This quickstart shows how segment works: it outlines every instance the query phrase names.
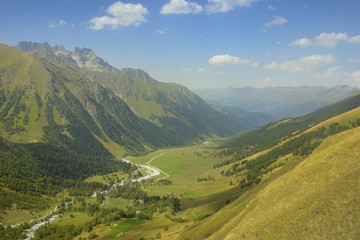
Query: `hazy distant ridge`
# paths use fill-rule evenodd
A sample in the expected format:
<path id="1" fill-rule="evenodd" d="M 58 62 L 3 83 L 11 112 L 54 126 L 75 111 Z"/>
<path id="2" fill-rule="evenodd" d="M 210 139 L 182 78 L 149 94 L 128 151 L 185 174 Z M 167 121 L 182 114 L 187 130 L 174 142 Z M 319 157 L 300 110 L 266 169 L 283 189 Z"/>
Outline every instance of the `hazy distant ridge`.
<path id="1" fill-rule="evenodd" d="M 354 94 L 360 90 L 357 88 L 344 85 L 334 87 L 314 86 L 292 87 L 278 87 L 256 88 L 250 87 L 218 89 L 199 89 L 194 91 L 206 100 L 224 106 L 239 107 L 248 111 L 261 112 L 272 116 L 278 119 L 292 116 L 296 116 L 311 112 L 321 107 L 334 103 Z"/>

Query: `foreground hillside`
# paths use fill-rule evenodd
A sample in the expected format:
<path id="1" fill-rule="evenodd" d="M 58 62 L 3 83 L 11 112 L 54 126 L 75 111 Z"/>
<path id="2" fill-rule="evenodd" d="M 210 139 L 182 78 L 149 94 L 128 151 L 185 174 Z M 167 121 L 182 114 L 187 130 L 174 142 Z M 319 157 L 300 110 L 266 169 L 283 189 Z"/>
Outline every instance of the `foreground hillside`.
<path id="1" fill-rule="evenodd" d="M 359 162 L 360 150 L 360 108 L 356 107 L 359 103 L 359 94 L 331 106 L 324 108 L 302 117 L 280 122 L 246 134 L 223 146 L 232 146 L 233 148 L 223 149 L 223 153 L 233 153 L 233 158 L 213 167 L 223 171 L 223 175 L 231 177 L 233 183 L 247 190 L 235 201 L 202 222 L 185 231 L 180 235 L 180 239 L 357 239 L 360 235 L 360 209 L 358 203 L 360 199 L 360 167 Z M 256 136 L 265 136 L 270 133 L 267 140 Z M 283 127 L 282 131 L 275 131 Z"/>
<path id="2" fill-rule="evenodd" d="M 251 198 L 240 198 L 229 206 L 217 213 L 197 228 L 188 233 L 189 239 L 202 239 L 207 236 L 211 239 L 357 239 L 360 235 L 360 210 L 359 206 L 360 196 L 360 181 L 359 177 L 360 167 L 359 161 L 360 155 L 360 129 L 356 128 L 331 137 L 324 141 L 320 147 L 312 154 L 295 167 L 272 181 L 262 183 L 258 185 L 258 190 L 252 192 Z M 213 233 L 209 228 L 220 218 L 229 212 L 237 213 L 218 230 Z M 203 231 L 208 233 L 202 235 L 196 234 Z"/>

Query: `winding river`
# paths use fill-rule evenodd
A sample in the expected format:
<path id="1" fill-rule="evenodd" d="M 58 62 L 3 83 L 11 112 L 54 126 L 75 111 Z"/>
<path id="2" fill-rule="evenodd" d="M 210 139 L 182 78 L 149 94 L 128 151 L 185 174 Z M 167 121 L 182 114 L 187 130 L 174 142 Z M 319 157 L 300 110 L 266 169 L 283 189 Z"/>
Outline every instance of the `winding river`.
<path id="1" fill-rule="evenodd" d="M 154 157 L 144 164 L 135 164 L 131 162 L 131 161 L 124 158 L 121 160 L 132 164 L 133 164 L 140 168 L 144 168 L 146 171 L 146 175 L 135 179 L 130 180 L 133 182 L 140 182 L 144 180 L 147 180 L 153 177 L 157 176 L 161 173 L 165 174 L 165 177 L 160 178 L 159 180 L 162 179 L 169 177 L 169 174 L 155 167 L 150 164 L 153 160 L 166 154 L 166 152 L 164 152 Z M 44 221 L 43 219 L 41 222 L 37 223 L 29 229 L 27 231 L 26 237 L 22 240 L 29 240 L 33 238 L 34 238 L 35 234 L 36 231 L 41 227 L 49 223 L 51 223 L 57 220 L 60 216 L 61 215 L 53 213 L 46 217 Z M 119 182 L 121 183 L 114 183 L 112 187 L 108 190 L 101 192 L 107 194 L 109 190 L 115 187 L 120 185 L 120 186 L 124 185 L 124 181 Z M 92 197 L 96 197 L 96 191 L 92 196 Z"/>

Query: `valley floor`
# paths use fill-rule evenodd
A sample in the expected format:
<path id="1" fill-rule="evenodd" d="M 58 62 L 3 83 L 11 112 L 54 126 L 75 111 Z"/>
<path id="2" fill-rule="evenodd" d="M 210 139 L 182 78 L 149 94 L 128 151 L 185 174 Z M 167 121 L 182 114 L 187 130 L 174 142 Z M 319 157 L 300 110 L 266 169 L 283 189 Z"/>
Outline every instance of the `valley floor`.
<path id="1" fill-rule="evenodd" d="M 140 157 L 128 157 L 123 161 L 129 161 L 139 167 L 130 177 L 119 172 L 87 178 L 85 182 L 97 182 L 109 185 L 109 190 L 97 193 L 90 197 L 83 196 L 70 198 L 66 192 L 53 201 L 52 209 L 57 205 L 56 211 L 59 215 L 52 223 L 41 230 L 43 234 L 60 231 L 58 234 L 72 233 L 68 239 L 242 239 L 357 239 L 360 235 L 360 205 L 359 158 L 360 128 L 354 128 L 328 137 L 308 157 L 290 154 L 281 157 L 266 168 L 272 170 L 264 172 L 260 181 L 246 187 L 241 186 L 242 173 L 226 176 L 226 171 L 231 168 L 230 164 L 221 165 L 232 157 L 220 154 L 212 145 L 206 144 L 180 148 L 162 149 Z M 9 220 L 13 215 L 2 214 L 3 219 Z M 48 239 L 39 237 L 42 233 L 34 233 L 36 239 Z M 260 155 L 256 154 L 250 161 Z"/>

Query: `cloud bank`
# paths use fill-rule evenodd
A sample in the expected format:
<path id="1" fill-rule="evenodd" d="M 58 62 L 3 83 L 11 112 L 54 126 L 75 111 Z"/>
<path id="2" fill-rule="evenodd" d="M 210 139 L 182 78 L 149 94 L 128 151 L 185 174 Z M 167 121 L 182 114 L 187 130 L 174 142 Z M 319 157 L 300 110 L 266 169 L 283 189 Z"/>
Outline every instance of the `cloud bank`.
<path id="1" fill-rule="evenodd" d="M 195 2 L 190 1 L 186 0 L 171 0 L 161 8 L 160 14 L 196 14 L 204 12 L 209 13 L 225 13 L 233 10 L 237 7 L 249 7 L 258 0 L 208 0 L 207 3 L 203 6 Z"/>
<path id="2" fill-rule="evenodd" d="M 226 55 L 216 55 L 212 57 L 208 60 L 209 65 L 216 66 L 225 65 L 236 64 L 240 64 L 247 65 L 253 67 L 258 67 L 259 64 L 257 62 L 253 62 L 249 60 L 238 58 L 240 57 L 228 55 L 224 54 Z"/>
<path id="3" fill-rule="evenodd" d="M 67 21 L 66 21 L 62 19 L 58 20 L 54 20 L 49 23 L 48 28 L 52 29 L 60 26 L 66 26 L 68 24 Z"/>
<path id="4" fill-rule="evenodd" d="M 249 7 L 257 0 L 208 0 L 208 4 L 205 7 L 208 13 L 223 13 L 231 11 L 237 7 Z"/>
<path id="5" fill-rule="evenodd" d="M 286 18 L 282 16 L 275 16 L 271 21 L 264 23 L 264 27 L 269 29 L 270 28 L 274 27 L 275 26 L 280 26 L 286 24 L 288 22 Z"/>
<path id="6" fill-rule="evenodd" d="M 290 45 L 300 47 L 321 46 L 329 48 L 334 48 L 339 42 L 354 43 L 360 43 L 360 35 L 352 36 L 350 36 L 346 33 L 337 33 L 333 32 L 331 33 L 322 33 L 312 39 L 307 38 L 303 38 L 297 39 L 294 41 L 290 43 Z"/>
<path id="7" fill-rule="evenodd" d="M 315 54 L 310 56 L 302 57 L 298 58 L 294 60 L 281 62 L 282 63 L 274 62 L 266 65 L 265 68 L 268 69 L 280 70 L 290 72 L 304 72 L 309 71 L 316 67 L 331 64 L 336 62 L 336 61 L 335 57 L 330 54 L 326 55 L 319 55 Z"/>
<path id="8" fill-rule="evenodd" d="M 357 71 L 352 72 L 349 77 L 348 80 L 355 82 L 360 82 L 360 70 L 355 70 Z"/>
<path id="9" fill-rule="evenodd" d="M 138 26 L 148 21 L 145 17 L 149 12 L 146 7 L 141 4 L 137 4 L 125 3 L 118 1 L 109 6 L 107 10 L 108 15 L 103 16 L 94 18 L 89 21 L 91 29 L 96 30 L 100 30 L 108 27 L 112 29 L 116 29 L 120 27 L 134 26 Z"/>
<path id="10" fill-rule="evenodd" d="M 197 3 L 184 0 L 170 0 L 170 2 L 164 5 L 161 10 L 160 13 L 161 14 L 167 15 L 168 14 L 195 14 L 200 13 L 203 11 L 203 7 Z"/>

